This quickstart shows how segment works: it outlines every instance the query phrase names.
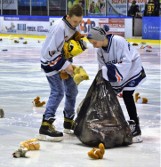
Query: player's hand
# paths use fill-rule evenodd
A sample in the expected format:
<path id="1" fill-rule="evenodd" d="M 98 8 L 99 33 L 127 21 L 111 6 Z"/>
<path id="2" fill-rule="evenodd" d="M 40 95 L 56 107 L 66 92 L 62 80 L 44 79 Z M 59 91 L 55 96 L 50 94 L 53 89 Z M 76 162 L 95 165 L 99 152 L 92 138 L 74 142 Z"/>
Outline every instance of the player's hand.
<path id="1" fill-rule="evenodd" d="M 74 69 L 73 68 L 72 64 L 70 64 L 65 70 L 69 75 L 73 76 Z"/>

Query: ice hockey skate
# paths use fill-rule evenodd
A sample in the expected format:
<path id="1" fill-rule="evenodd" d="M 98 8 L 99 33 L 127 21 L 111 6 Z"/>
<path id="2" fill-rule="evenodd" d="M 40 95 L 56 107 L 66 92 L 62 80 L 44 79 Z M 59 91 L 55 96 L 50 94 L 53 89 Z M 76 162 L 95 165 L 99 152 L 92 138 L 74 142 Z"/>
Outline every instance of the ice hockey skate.
<path id="1" fill-rule="evenodd" d="M 52 126 L 53 120 L 49 119 L 50 120 L 45 120 L 43 119 L 41 126 L 39 130 L 39 135 L 38 135 L 35 137 L 39 140 L 46 141 L 51 141 L 51 142 L 53 141 L 58 142 L 63 140 L 63 133 L 56 130 L 54 126 L 53 124 Z"/>
<path id="2" fill-rule="evenodd" d="M 67 134 L 74 134 L 73 127 L 74 129 L 74 120 L 73 119 L 65 118 L 64 116 L 64 121 L 63 125 L 64 127 L 64 131 L 63 132 Z"/>
<path id="3" fill-rule="evenodd" d="M 143 140 L 141 136 L 141 132 L 139 124 L 136 124 L 135 121 L 131 120 L 128 121 L 132 134 L 133 138 L 132 137 L 132 142 L 135 143 L 139 143 L 143 142 Z"/>

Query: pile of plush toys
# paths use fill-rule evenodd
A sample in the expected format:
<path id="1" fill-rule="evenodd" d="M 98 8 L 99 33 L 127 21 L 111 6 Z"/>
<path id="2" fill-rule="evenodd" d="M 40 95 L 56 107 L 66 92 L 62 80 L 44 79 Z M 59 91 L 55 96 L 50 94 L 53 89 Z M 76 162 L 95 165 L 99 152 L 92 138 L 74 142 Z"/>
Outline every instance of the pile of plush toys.
<path id="1" fill-rule="evenodd" d="M 84 38 L 80 38 L 82 39 L 75 41 L 77 40 L 72 39 L 67 42 L 66 41 L 63 48 L 64 54 L 66 59 L 69 59 L 79 55 L 84 51 L 87 49 L 86 43 Z M 77 66 L 73 65 L 74 72 L 73 75 L 73 79 L 77 85 L 81 84 L 79 83 L 85 80 L 89 80 L 89 77 L 85 70 L 82 66 Z M 65 70 L 61 70 L 63 71 L 60 71 L 60 77 L 65 80 L 68 79 L 70 74 L 68 74 Z"/>

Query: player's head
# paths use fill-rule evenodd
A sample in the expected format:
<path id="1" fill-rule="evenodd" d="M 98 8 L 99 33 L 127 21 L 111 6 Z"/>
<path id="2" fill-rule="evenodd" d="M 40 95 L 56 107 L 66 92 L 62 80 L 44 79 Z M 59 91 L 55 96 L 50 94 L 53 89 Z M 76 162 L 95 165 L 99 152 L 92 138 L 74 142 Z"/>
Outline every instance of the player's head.
<path id="1" fill-rule="evenodd" d="M 104 43 L 105 40 L 107 40 L 106 36 L 106 32 L 109 31 L 109 27 L 106 25 L 105 24 L 103 28 L 99 27 L 95 27 L 91 28 L 88 34 L 87 33 L 87 38 L 92 45 L 97 48 L 102 47 Z"/>
<path id="2" fill-rule="evenodd" d="M 83 17 L 83 8 L 78 4 L 74 5 L 73 5 L 71 9 L 69 11 L 66 18 L 68 22 L 72 25 L 72 27 L 76 28 L 81 22 Z"/>

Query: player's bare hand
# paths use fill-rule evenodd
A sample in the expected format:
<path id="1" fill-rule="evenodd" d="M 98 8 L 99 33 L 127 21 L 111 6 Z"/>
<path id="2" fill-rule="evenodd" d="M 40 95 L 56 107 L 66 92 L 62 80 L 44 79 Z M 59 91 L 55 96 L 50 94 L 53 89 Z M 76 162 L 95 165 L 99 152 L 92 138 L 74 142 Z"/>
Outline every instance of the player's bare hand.
<path id="1" fill-rule="evenodd" d="M 73 76 L 74 69 L 73 68 L 72 64 L 70 64 L 65 70 L 66 72 L 72 76 Z"/>

